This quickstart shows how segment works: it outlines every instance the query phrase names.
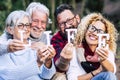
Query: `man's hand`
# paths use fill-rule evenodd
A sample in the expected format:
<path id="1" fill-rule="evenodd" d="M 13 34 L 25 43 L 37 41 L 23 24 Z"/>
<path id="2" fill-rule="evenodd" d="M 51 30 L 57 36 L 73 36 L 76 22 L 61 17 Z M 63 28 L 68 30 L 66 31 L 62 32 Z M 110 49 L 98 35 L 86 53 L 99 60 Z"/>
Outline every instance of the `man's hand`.
<path id="1" fill-rule="evenodd" d="M 66 45 L 61 52 L 60 57 L 63 59 L 65 59 L 65 61 L 70 61 L 72 59 L 73 55 L 73 44 L 71 43 L 67 43 Z"/>
<path id="2" fill-rule="evenodd" d="M 52 63 L 52 59 L 55 55 L 56 53 L 53 47 L 51 46 L 46 46 L 42 47 L 42 48 L 38 50 L 38 55 L 39 61 L 44 63 L 47 68 L 50 68 Z"/>
<path id="3" fill-rule="evenodd" d="M 25 49 L 23 42 L 22 42 L 19 40 L 14 39 L 10 41 L 8 45 L 8 52 L 13 52 Z"/>
<path id="4" fill-rule="evenodd" d="M 50 68 L 52 65 L 52 60 L 56 53 L 56 52 L 52 45 L 50 47 L 49 45 L 47 49 L 49 52 L 49 56 L 46 58 L 45 63 L 46 67 Z"/>
<path id="5" fill-rule="evenodd" d="M 49 51 L 49 55 L 46 60 L 46 62 L 50 60 L 53 60 L 51 59 L 55 56 L 56 52 L 52 45 L 51 45 L 49 46 L 48 46 L 47 50 Z"/>
<path id="6" fill-rule="evenodd" d="M 72 59 L 73 55 L 73 50 L 74 48 L 72 43 L 67 43 L 66 45 L 61 52 L 60 57 L 55 63 L 58 69 L 59 67 L 59 70 L 64 71 L 64 72 L 68 70 L 70 61 Z"/>

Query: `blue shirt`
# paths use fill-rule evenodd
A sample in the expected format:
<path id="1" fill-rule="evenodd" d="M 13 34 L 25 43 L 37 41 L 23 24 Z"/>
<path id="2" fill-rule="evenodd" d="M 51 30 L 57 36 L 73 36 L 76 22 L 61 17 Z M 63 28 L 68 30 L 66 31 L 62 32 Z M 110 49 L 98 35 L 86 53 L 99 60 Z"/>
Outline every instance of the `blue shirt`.
<path id="1" fill-rule="evenodd" d="M 27 48 L 27 49 L 14 52 L 15 53 L 11 53 L 0 55 L 0 80 L 40 80 L 47 79 L 51 79 L 51 78 L 55 73 L 56 72 L 55 67 L 53 63 L 53 62 L 52 60 L 52 65 L 50 69 L 47 68 L 47 66 L 46 68 L 44 64 L 39 67 L 38 68 L 37 61 L 36 51 L 29 48 Z"/>

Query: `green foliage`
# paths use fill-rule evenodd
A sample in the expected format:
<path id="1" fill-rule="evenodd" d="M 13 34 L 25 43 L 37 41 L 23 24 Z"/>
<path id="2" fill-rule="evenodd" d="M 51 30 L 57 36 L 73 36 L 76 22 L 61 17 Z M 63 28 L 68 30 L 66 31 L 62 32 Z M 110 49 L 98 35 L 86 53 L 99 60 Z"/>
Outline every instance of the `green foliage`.
<path id="1" fill-rule="evenodd" d="M 104 1 L 102 0 L 86 0 L 85 9 L 83 13 L 84 14 L 89 14 L 91 12 L 102 12 L 103 6 Z"/>
<path id="2" fill-rule="evenodd" d="M 11 2 L 11 0 L 1 0 L 0 3 L 0 34 L 3 32 L 5 25 L 4 26 L 6 17 L 10 11 L 12 7 Z"/>
<path id="3" fill-rule="evenodd" d="M 40 2 L 45 5 L 50 9 L 50 18 L 51 18 L 53 22 L 54 23 L 48 26 L 50 27 L 47 27 L 47 30 L 52 30 L 54 33 L 57 29 L 57 26 L 55 26 L 54 13 L 54 9 L 55 11 L 56 7 L 63 3 L 66 3 L 72 5 L 75 9 L 78 2 L 79 4 L 80 2 L 80 6 L 77 7 L 82 8 L 81 12 L 80 10 L 78 14 L 81 14 L 79 15 L 83 16 L 91 12 L 102 12 L 104 0 L 0 0 L 0 34 L 2 33 L 5 27 L 5 20 L 8 15 L 11 11 L 18 10 L 25 10 L 27 6 L 28 6 L 30 2 Z M 120 26 L 120 20 L 112 18 L 113 19 L 118 21 L 114 21 L 116 25 L 117 23 L 118 27 L 117 29 L 120 29 L 119 26 L 120 28 L 119 24 Z M 115 1 L 117 0 L 113 0 L 111 1 Z M 82 4 L 83 2 L 83 6 Z"/>

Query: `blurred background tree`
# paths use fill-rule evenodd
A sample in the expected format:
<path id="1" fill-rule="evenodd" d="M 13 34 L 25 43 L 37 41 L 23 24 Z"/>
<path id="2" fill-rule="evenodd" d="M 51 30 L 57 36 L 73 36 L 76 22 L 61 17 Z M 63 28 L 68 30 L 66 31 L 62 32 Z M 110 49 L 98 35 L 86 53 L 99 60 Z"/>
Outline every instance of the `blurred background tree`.
<path id="1" fill-rule="evenodd" d="M 48 26 L 47 29 L 48 30 L 52 30 L 53 33 L 55 33 L 57 29 L 57 26 L 55 26 L 54 13 L 55 8 L 59 5 L 63 3 L 66 3 L 71 5 L 75 8 L 75 12 L 79 14 L 81 17 L 81 18 L 86 15 L 92 12 L 98 12 L 102 13 L 113 22 L 114 22 L 114 25 L 115 23 L 117 29 L 118 29 L 119 32 L 120 30 L 120 19 L 119 19 L 120 17 L 118 17 L 120 10 L 119 11 L 120 7 L 119 5 L 120 1 L 118 0 L 1 0 L 0 3 L 0 35 L 3 31 L 5 26 L 4 27 L 5 21 L 5 20 L 7 16 L 11 11 L 16 10 L 21 10 L 19 9 L 25 10 L 27 6 L 28 6 L 30 2 L 40 2 L 46 5 L 50 10 L 50 17 L 53 23 Z"/>

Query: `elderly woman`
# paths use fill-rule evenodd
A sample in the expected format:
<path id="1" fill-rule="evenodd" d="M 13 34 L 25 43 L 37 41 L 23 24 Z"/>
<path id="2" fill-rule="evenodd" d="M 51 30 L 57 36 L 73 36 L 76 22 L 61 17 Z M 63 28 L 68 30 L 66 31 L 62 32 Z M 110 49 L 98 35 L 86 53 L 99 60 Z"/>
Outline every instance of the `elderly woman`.
<path id="1" fill-rule="evenodd" d="M 115 72 L 116 72 L 115 58 L 114 57 L 116 50 L 116 49 L 117 31 L 112 23 L 106 19 L 99 13 L 92 13 L 86 16 L 82 19 L 80 24 L 77 30 L 78 30 L 76 35 L 75 42 L 75 50 L 73 54 L 73 59 L 71 60 L 69 69 L 67 73 L 68 80 L 116 80 Z M 109 48 L 108 49 L 103 47 L 98 47 L 98 35 L 96 34 L 103 34 L 105 33 L 109 34 L 110 39 L 106 42 L 109 44 Z M 104 38 L 103 36 L 102 38 Z"/>
<path id="2" fill-rule="evenodd" d="M 51 78 L 54 74 L 56 72 L 52 59 L 54 57 L 55 53 L 55 51 L 53 47 L 51 46 L 47 46 L 43 44 L 42 44 L 39 50 L 34 50 L 29 47 L 25 48 L 25 49 L 14 52 L 13 52 L 6 54 L 2 53 L 2 55 L 0 55 L 0 80 L 36 80 L 51 79 Z M 20 42 L 22 47 L 23 46 L 31 46 L 27 44 L 29 43 L 29 40 L 30 31 L 31 25 L 30 27 L 31 21 L 31 19 L 28 13 L 25 12 L 20 10 L 21 11 L 15 11 L 11 12 L 7 19 L 7 28 L 6 28 L 9 33 L 10 36 L 11 34 L 11 38 L 9 39 L 8 37 L 8 41 L 11 41 L 11 39 L 13 39 Z M 20 31 L 24 31 L 23 32 L 22 42 L 21 39 L 21 35 Z M 12 14 L 12 18 L 10 18 L 11 16 Z"/>
<path id="3" fill-rule="evenodd" d="M 44 31 L 45 31 L 48 24 L 49 23 L 52 21 L 49 19 L 49 10 L 45 5 L 40 3 L 41 2 L 31 2 L 26 9 L 26 13 L 27 12 L 29 13 L 32 20 L 31 23 L 31 27 L 30 38 L 29 38 L 32 42 L 32 47 L 36 49 L 37 45 L 39 45 L 39 42 L 43 42 L 43 43 L 47 44 L 47 37 L 45 33 L 44 35 Z M 15 40 L 13 45 L 12 40 L 10 43 L 4 44 L 5 42 L 9 37 L 10 40 L 11 36 L 9 34 L 8 30 L 6 29 L 5 31 L 0 38 L 0 54 L 2 53 L 13 52 L 24 49 L 21 45 L 21 43 L 17 41 L 16 42 Z M 14 14 L 18 14 L 16 13 L 12 14 L 8 17 L 10 18 L 7 18 L 5 27 L 6 26 L 9 26 L 7 25 L 14 16 Z M 52 37 L 50 34 L 50 38 Z M 4 43 L 2 42 L 3 40 L 4 42 Z"/>

